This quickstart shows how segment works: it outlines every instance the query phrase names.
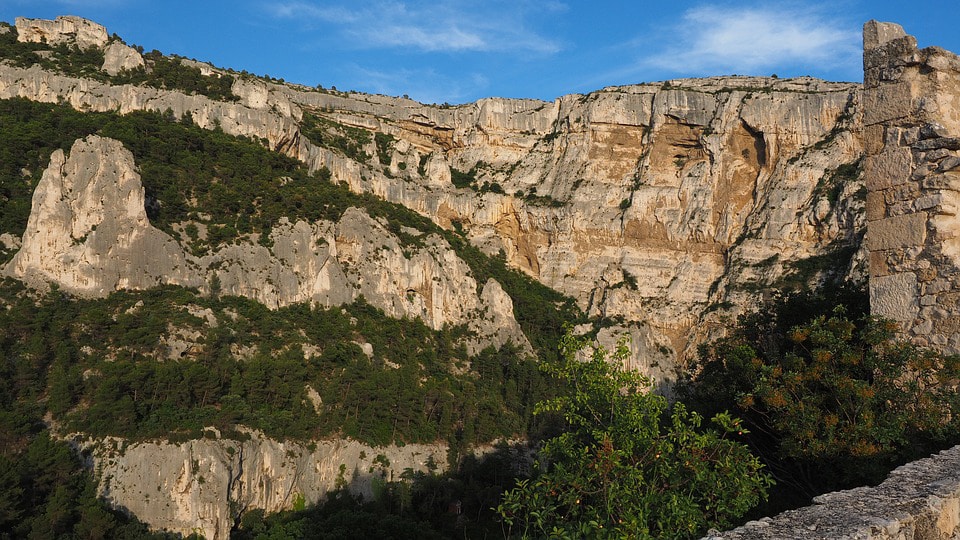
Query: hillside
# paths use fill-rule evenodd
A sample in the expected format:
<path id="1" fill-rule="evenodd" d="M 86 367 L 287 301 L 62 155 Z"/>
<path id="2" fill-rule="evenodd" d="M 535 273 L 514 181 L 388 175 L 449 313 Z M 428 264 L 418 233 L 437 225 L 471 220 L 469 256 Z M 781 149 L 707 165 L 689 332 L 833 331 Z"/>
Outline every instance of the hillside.
<path id="1" fill-rule="evenodd" d="M 866 279 L 863 90 L 859 85 L 807 79 L 721 77 L 616 87 L 548 102 L 491 98 L 459 106 L 424 105 L 407 99 L 296 86 L 129 46 L 88 20 L 65 18 L 0 26 L 0 255 L 4 276 L 0 338 L 6 358 L 4 406 L 36 423 L 41 417 L 88 450 L 108 501 L 133 510 L 148 492 L 154 501 L 136 515 L 154 527 L 224 539 L 240 516 L 258 507 L 271 512 L 291 507 L 296 494 L 314 503 L 353 470 L 389 475 L 454 465 L 473 448 L 530 434 L 532 405 L 555 390 L 535 368 L 536 358 L 554 354 L 564 323 L 608 346 L 630 335 L 629 367 L 668 383 L 691 359 L 698 344 L 723 333 L 724 323 L 775 291 Z M 234 483 L 276 485 L 272 494 L 245 499 Z M 26 446 L 33 435 L 10 427 L 6 437 Z M 313 464 L 316 477 L 302 478 L 299 458 Z M 373 483 L 358 477 L 351 488 L 370 494 Z"/>

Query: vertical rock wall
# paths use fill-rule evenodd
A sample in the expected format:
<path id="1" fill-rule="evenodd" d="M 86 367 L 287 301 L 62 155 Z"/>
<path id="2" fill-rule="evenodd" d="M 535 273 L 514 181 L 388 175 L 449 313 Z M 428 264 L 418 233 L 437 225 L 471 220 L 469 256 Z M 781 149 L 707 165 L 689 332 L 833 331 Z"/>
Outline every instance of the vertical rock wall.
<path id="1" fill-rule="evenodd" d="M 933 346 L 946 353 L 960 353 L 960 224 L 957 213 L 960 202 L 960 57 L 936 47 L 918 50 L 916 40 L 896 24 L 869 21 L 864 28 L 864 111 L 865 177 L 867 184 L 868 248 L 870 252 L 870 298 L 872 313 L 901 322 L 905 335 L 920 345 Z"/>

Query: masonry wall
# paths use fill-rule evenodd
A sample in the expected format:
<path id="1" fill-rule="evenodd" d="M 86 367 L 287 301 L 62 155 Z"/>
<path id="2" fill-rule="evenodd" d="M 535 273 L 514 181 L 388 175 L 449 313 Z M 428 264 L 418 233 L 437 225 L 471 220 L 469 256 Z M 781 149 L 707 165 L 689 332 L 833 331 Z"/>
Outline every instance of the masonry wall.
<path id="1" fill-rule="evenodd" d="M 954 447 L 931 457 L 913 462 L 896 469 L 883 483 L 875 487 L 864 487 L 822 495 L 815 498 L 813 505 L 759 520 L 727 532 L 713 532 L 705 538 L 712 540 L 802 540 L 829 539 L 898 540 L 935 540 L 960 538 L 960 447 Z"/>
<path id="2" fill-rule="evenodd" d="M 867 246 L 870 252 L 870 300 L 872 313 L 901 322 L 904 334 L 918 344 L 936 348 L 946 353 L 960 353 L 960 220 L 957 216 L 960 200 L 960 57 L 937 46 L 918 50 L 916 40 L 896 24 L 869 21 L 864 28 L 864 93 L 863 106 L 865 158 L 864 174 L 867 185 Z"/>

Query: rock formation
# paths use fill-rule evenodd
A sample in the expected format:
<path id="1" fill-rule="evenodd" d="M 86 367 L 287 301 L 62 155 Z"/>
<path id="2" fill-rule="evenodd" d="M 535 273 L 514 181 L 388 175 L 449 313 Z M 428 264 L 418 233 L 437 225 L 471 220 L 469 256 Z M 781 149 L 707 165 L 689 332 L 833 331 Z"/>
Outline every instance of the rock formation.
<path id="1" fill-rule="evenodd" d="M 216 277 L 223 293 L 250 297 L 272 308 L 305 301 L 330 306 L 350 303 L 361 296 L 392 317 L 421 318 L 430 328 L 466 324 L 477 333 L 477 339 L 468 344 L 471 351 L 511 341 L 530 352 L 530 345 L 513 316 L 513 302 L 493 279 L 479 287 L 468 267 L 441 237 L 434 235 L 425 238 L 422 246 L 406 246 L 380 223 L 358 208 L 348 209 L 338 222 L 321 221 L 314 223 L 282 221 L 271 230 L 272 247 L 268 249 L 252 240 L 226 246 L 200 258 L 187 253 L 175 240 L 149 223 L 144 206 L 144 191 L 131 153 L 116 141 L 93 135 L 75 143 L 68 156 L 62 151 L 55 152 L 34 193 L 33 204 L 21 247 L 3 271 L 39 288 L 54 282 L 67 292 L 84 296 L 104 296 L 118 289 L 143 289 L 163 284 L 174 284 L 206 290 Z"/>
<path id="2" fill-rule="evenodd" d="M 208 437 L 179 444 L 164 442 L 131 443 L 115 439 L 94 441 L 77 439 L 78 446 L 90 452 L 90 459 L 100 481 L 100 491 L 105 498 L 117 507 L 132 513 L 156 530 L 164 530 L 187 536 L 197 531 L 208 540 L 229 539 L 231 529 L 244 513 L 255 508 L 271 513 L 291 508 L 298 499 L 308 506 L 322 500 L 328 492 L 343 486 L 355 494 L 371 498 L 376 482 L 397 480 L 407 469 L 415 472 L 444 471 L 447 448 L 443 445 L 415 445 L 375 448 L 352 441 L 320 441 L 308 444 L 270 440 L 255 432 L 246 433 L 242 440 L 220 437 L 216 430 L 207 429 Z"/>
<path id="3" fill-rule="evenodd" d="M 110 75 L 116 75 L 125 70 L 133 70 L 146 67 L 142 56 L 136 50 L 129 46 L 119 42 L 112 42 L 104 49 L 104 62 L 101 69 Z"/>
<path id="4" fill-rule="evenodd" d="M 167 235 L 149 225 L 144 204 L 144 191 L 130 153 L 117 141 L 94 136 L 74 143 L 68 158 L 63 151 L 55 151 L 35 190 L 30 217 L 23 238 L 23 245 L 8 265 L 7 272 L 38 287 L 52 281 L 70 292 L 102 296 L 120 288 L 149 288 L 166 282 L 196 287 L 203 282 L 195 276 L 181 248 Z"/>
<path id="5" fill-rule="evenodd" d="M 109 37 L 105 27 L 93 22 L 77 16 L 59 16 L 55 20 L 33 19 L 17 17 L 15 21 L 19 41 L 37 43 L 44 42 L 54 45 L 60 44 L 75 45 L 82 49 L 93 48 L 102 48 L 107 44 Z"/>
<path id="6" fill-rule="evenodd" d="M 871 21 L 864 27 L 864 48 L 865 90 L 864 125 L 867 154 L 865 169 L 868 191 L 867 207 L 871 308 L 873 313 L 901 322 L 907 335 L 919 344 L 936 347 L 947 353 L 960 353 L 960 230 L 957 219 L 960 199 L 960 57 L 935 46 L 918 51 L 915 37 L 906 34 L 898 25 Z"/>

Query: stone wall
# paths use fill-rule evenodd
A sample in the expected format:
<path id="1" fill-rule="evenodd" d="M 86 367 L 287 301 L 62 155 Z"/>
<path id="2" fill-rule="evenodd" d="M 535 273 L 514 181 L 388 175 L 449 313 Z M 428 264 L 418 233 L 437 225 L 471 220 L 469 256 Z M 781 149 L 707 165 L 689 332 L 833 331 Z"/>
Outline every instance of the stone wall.
<path id="1" fill-rule="evenodd" d="M 870 21 L 864 26 L 864 174 L 867 185 L 868 248 L 870 252 L 870 298 L 872 313 L 901 322 L 904 333 L 916 343 L 951 353 L 960 353 L 960 228 L 957 216 L 960 196 L 960 57 L 936 47 L 918 50 L 916 40 L 897 25 Z"/>
<path id="2" fill-rule="evenodd" d="M 960 353 L 960 223 L 956 214 L 960 208 L 960 57 L 937 47 L 918 49 L 915 37 L 907 35 L 899 25 L 872 21 L 864 25 L 864 70 L 863 115 L 864 173 L 867 189 L 867 247 L 869 251 L 871 313 L 899 321 L 906 336 L 917 343 L 949 353 Z M 749 523 L 724 533 L 712 531 L 709 540 L 814 539 L 838 538 L 935 540 L 960 537 L 960 445 L 934 456 L 899 467 L 882 484 L 816 496 L 813 505 Z"/>
<path id="3" fill-rule="evenodd" d="M 711 532 L 706 538 L 710 540 L 836 539 L 893 540 L 935 540 L 960 537 L 960 447 L 955 447 L 928 458 L 912 462 L 897 469 L 882 483 L 875 487 L 864 487 L 822 495 L 814 499 L 814 505 L 786 512 L 772 518 L 764 518 L 727 532 Z"/>

